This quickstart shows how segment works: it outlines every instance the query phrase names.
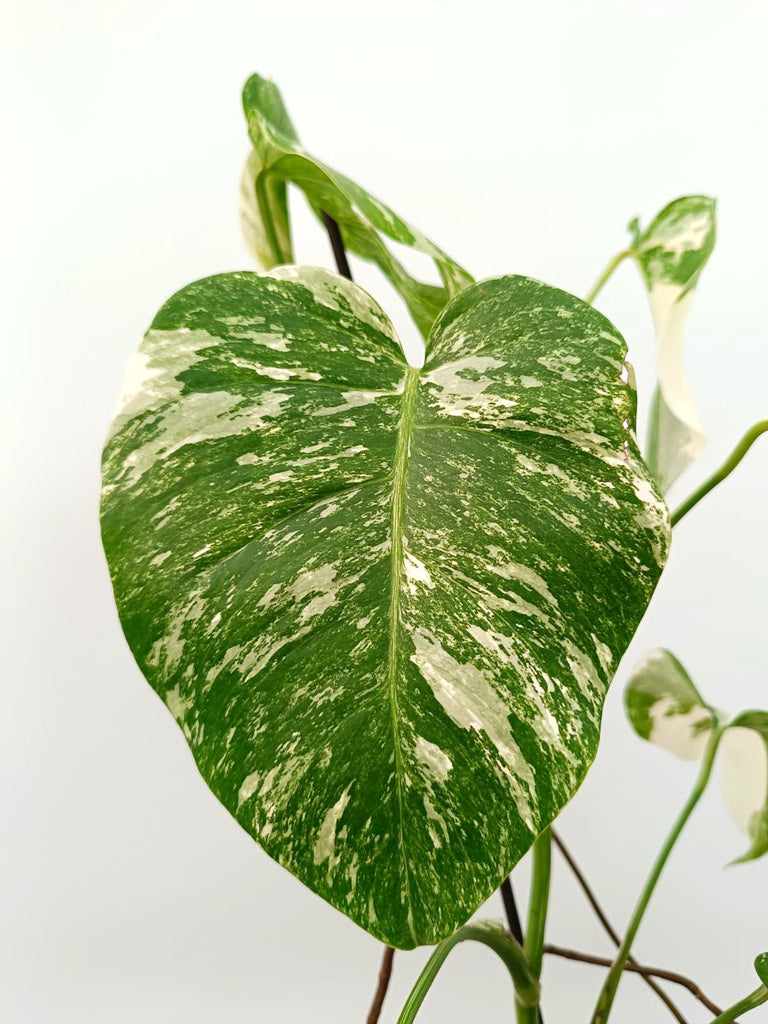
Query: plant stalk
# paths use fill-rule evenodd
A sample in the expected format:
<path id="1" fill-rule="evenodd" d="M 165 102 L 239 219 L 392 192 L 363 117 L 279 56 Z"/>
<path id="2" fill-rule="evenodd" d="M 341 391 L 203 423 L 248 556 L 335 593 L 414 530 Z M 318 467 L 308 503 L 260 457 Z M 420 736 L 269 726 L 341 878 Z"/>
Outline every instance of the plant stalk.
<path id="1" fill-rule="evenodd" d="M 328 235 L 337 269 L 339 274 L 351 281 L 353 279 L 340 229 L 337 221 L 330 216 L 327 212 L 323 210 L 321 216 Z"/>
<path id="2" fill-rule="evenodd" d="M 552 829 L 552 838 L 575 877 L 602 926 L 617 948 L 621 945 L 621 939 L 609 920 L 599 903 L 596 896 L 570 851 L 566 846 L 559 834 Z M 664 1004 L 679 1024 L 686 1024 L 685 1019 L 676 1005 L 660 985 L 659 986 L 649 974 L 641 974 L 645 982 Z M 630 956 L 626 965 L 628 970 L 633 965 L 637 966 L 637 962 Z M 707 1006 L 711 1011 L 716 1013 L 721 1011 L 713 1004 Z M 609 959 L 604 966 L 612 966 Z"/>
<path id="3" fill-rule="evenodd" d="M 740 1015 L 751 1010 L 768 1001 L 768 988 L 762 984 L 755 991 L 726 1010 L 712 1021 L 711 1024 L 729 1024 L 734 1021 Z"/>
<path id="4" fill-rule="evenodd" d="M 529 905 L 524 947 L 536 979 L 540 978 L 542 966 L 545 929 L 549 898 L 551 874 L 551 855 L 552 843 L 551 832 L 548 827 L 537 839 L 532 850 L 532 872 Z M 537 1007 L 525 1007 L 519 1006 L 517 1012 L 518 1024 L 540 1024 L 540 1015 Z"/>
<path id="5" fill-rule="evenodd" d="M 376 990 L 365 1024 L 378 1024 L 382 1008 L 391 978 L 394 953 L 394 948 L 385 945 Z"/>
<path id="6" fill-rule="evenodd" d="M 464 926 L 436 947 L 413 988 L 398 1019 L 397 1024 L 412 1024 L 437 974 L 450 952 L 458 943 L 468 940 L 479 941 L 495 951 L 507 966 L 515 988 L 515 998 L 518 1005 L 526 1007 L 536 1007 L 539 996 L 539 985 L 524 950 L 499 922 L 475 922 Z"/>
<path id="7" fill-rule="evenodd" d="M 266 180 L 264 175 L 257 175 L 255 182 L 255 192 L 260 215 L 264 228 L 265 236 L 271 252 L 273 266 L 281 264 L 285 261 L 275 229 L 266 186 Z"/>
<path id="8" fill-rule="evenodd" d="M 600 276 L 585 297 L 585 301 L 592 304 L 596 298 L 615 271 L 625 259 L 634 254 L 632 249 L 625 249 L 616 254 L 609 262 L 604 269 Z"/>
<path id="9" fill-rule="evenodd" d="M 508 923 L 509 930 L 518 943 L 522 946 L 524 941 L 522 927 L 514 894 L 511 883 L 511 878 L 507 876 L 502 883 L 500 890 Z"/>
<path id="10" fill-rule="evenodd" d="M 592 1024 L 606 1024 L 626 964 L 631 952 L 631 947 L 662 872 L 679 837 L 705 790 L 710 778 L 722 732 L 720 726 L 713 726 L 696 783 L 682 811 L 669 834 L 656 860 L 639 898 L 626 932 L 603 987 L 592 1020 Z"/>
<path id="11" fill-rule="evenodd" d="M 685 501 L 672 513 L 671 523 L 674 527 L 688 512 L 735 469 L 760 435 L 768 431 L 768 419 L 757 422 L 746 432 L 724 463 Z"/>

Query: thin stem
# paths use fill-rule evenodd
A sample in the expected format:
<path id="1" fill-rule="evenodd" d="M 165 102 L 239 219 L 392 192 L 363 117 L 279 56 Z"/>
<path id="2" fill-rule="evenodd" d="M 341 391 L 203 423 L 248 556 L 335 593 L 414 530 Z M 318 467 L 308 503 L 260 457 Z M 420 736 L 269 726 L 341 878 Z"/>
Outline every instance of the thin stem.
<path id="1" fill-rule="evenodd" d="M 533 848 L 533 858 L 530 899 L 526 934 L 524 947 L 537 978 L 540 976 L 543 956 L 543 947 L 550 888 L 551 868 L 551 833 L 548 827 L 537 839 Z"/>
<path id="2" fill-rule="evenodd" d="M 343 241 L 338 223 L 326 211 L 321 211 L 321 216 L 329 238 L 337 268 L 339 274 L 353 281 L 352 275 Z"/>
<path id="3" fill-rule="evenodd" d="M 705 995 L 695 981 L 681 974 L 664 969 L 641 965 L 634 961 L 628 961 L 624 966 L 624 971 L 637 974 L 646 980 L 657 977 L 685 988 L 712 1013 L 718 1014 L 723 1011 Z M 545 954 L 594 965 L 608 968 L 612 967 L 612 960 L 551 944 L 545 944 L 544 949 Z"/>
<path id="4" fill-rule="evenodd" d="M 259 213 L 264 228 L 265 238 L 270 249 L 273 265 L 278 265 L 286 262 L 278 239 L 273 220 L 267 191 L 265 175 L 257 175 L 255 181 L 255 191 Z"/>
<path id="5" fill-rule="evenodd" d="M 711 1024 L 728 1024 L 733 1021 L 741 1014 L 749 1011 L 768 1001 L 768 988 L 762 984 L 756 990 L 746 997 L 727 1009 L 711 1022 Z"/>
<path id="6" fill-rule="evenodd" d="M 500 890 L 508 923 L 509 930 L 517 942 L 522 946 L 524 941 L 521 922 L 514 894 L 511 883 L 511 877 L 506 877 L 501 885 Z"/>
<path id="7" fill-rule="evenodd" d="M 558 833 L 552 830 L 552 838 L 575 877 L 597 917 L 606 932 L 617 947 L 621 945 L 621 940 L 599 903 L 593 891 L 571 853 Z M 643 974 L 643 979 L 648 986 L 664 1004 L 679 1024 L 686 1024 L 685 1019 L 676 1005 L 663 989 L 650 976 Z M 637 961 L 630 955 L 626 963 L 637 965 Z"/>
<path id="8" fill-rule="evenodd" d="M 768 431 L 768 419 L 758 422 L 747 431 L 726 460 L 696 491 L 673 512 L 671 518 L 671 523 L 673 527 L 700 501 L 715 487 L 731 474 L 747 453 L 752 445 L 760 435 Z"/>
<path id="9" fill-rule="evenodd" d="M 458 943 L 468 940 L 479 941 L 494 950 L 504 962 L 508 969 L 514 985 L 516 1002 L 523 1006 L 535 1006 L 538 1001 L 539 986 L 523 949 L 499 922 L 484 921 L 471 923 L 464 926 L 436 947 L 413 988 L 399 1016 L 397 1024 L 412 1024 L 436 976 L 449 953 Z"/>
<path id="10" fill-rule="evenodd" d="M 391 977 L 394 953 L 394 949 L 389 946 L 385 946 L 378 978 L 377 988 L 366 1020 L 366 1024 L 378 1024 L 384 1000 L 387 992 Z"/>
<path id="11" fill-rule="evenodd" d="M 536 979 L 540 979 L 543 956 L 543 946 L 550 889 L 551 867 L 551 833 L 548 827 L 537 839 L 532 849 L 532 871 L 527 924 L 524 947 Z M 541 1024 L 541 1015 L 538 1007 L 527 1008 L 519 1007 L 517 1016 L 519 1024 Z"/>
<path id="12" fill-rule="evenodd" d="M 585 301 L 592 304 L 600 292 L 617 268 L 625 259 L 633 254 L 633 249 L 625 249 L 616 254 L 609 262 L 604 269 L 600 276 L 585 297 Z"/>
<path id="13" fill-rule="evenodd" d="M 658 881 L 677 840 L 704 792 L 710 778 L 722 730 L 718 727 L 714 727 L 711 732 L 706 751 L 701 766 L 699 775 L 693 790 L 667 838 L 659 854 L 643 889 L 630 921 L 628 928 L 602 989 L 592 1020 L 592 1024 L 604 1024 L 608 1018 L 625 965 L 631 952 L 631 947 Z"/>

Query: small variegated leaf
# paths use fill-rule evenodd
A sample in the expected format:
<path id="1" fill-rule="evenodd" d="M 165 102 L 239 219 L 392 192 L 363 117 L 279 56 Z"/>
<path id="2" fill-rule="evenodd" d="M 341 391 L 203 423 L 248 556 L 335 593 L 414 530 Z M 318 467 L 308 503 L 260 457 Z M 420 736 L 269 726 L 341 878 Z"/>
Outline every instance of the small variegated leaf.
<path id="1" fill-rule="evenodd" d="M 285 181 L 268 177 L 260 178 L 262 167 L 260 156 L 253 149 L 247 159 L 240 181 L 240 220 L 242 233 L 247 246 L 260 267 L 267 270 L 278 262 L 288 264 L 293 262 L 292 244 L 287 199 L 287 187 Z M 263 190 L 263 202 L 266 213 L 262 216 L 256 191 L 257 180 Z M 279 255 L 279 259 L 275 261 L 275 254 Z"/>
<path id="2" fill-rule="evenodd" d="M 292 246 L 287 197 L 286 181 L 265 172 L 271 162 L 279 158 L 286 146 L 298 145 L 298 138 L 278 88 L 272 81 L 255 76 L 250 81 L 252 100 L 264 112 L 263 129 L 259 136 L 259 144 L 250 153 L 243 171 L 240 186 L 240 218 L 244 239 L 260 267 L 268 269 L 277 264 L 288 264 L 293 262 Z"/>
<path id="3" fill-rule="evenodd" d="M 721 755 L 723 782 L 726 804 L 736 824 L 750 839 L 750 848 L 737 862 L 753 860 L 768 852 L 768 711 L 748 711 L 738 715 L 723 734 Z"/>
<path id="4" fill-rule="evenodd" d="M 668 514 L 640 457 L 632 434 L 634 397 L 622 379 L 625 342 L 603 315 L 570 294 L 518 276 L 487 281 L 464 290 L 447 305 L 431 332 L 424 369 L 408 367 L 387 316 L 361 288 L 324 270 L 287 267 L 268 275 L 227 274 L 194 283 L 168 300 L 142 342 L 103 455 L 102 535 L 124 631 L 141 670 L 182 726 L 204 780 L 269 855 L 376 937 L 399 948 L 435 942 L 454 931 L 484 901 L 574 793 L 596 753 L 605 690 L 653 592 L 668 550 Z"/>
<path id="5" fill-rule="evenodd" d="M 714 719 L 714 712 L 703 700 L 683 666 L 672 653 L 664 649 L 657 649 L 648 653 L 632 674 L 625 689 L 625 706 L 628 718 L 636 733 L 642 738 L 667 750 L 683 760 L 696 760 L 703 754 Z"/>
<path id="6" fill-rule="evenodd" d="M 667 491 L 677 478 L 704 449 L 704 435 L 684 367 L 683 348 L 683 329 L 698 278 L 713 249 L 715 241 L 715 199 L 702 195 L 680 197 L 664 208 L 634 242 L 632 250 L 648 288 L 656 336 L 658 373 L 658 385 L 652 404 L 647 447 L 647 461 L 663 492 Z"/>
<path id="7" fill-rule="evenodd" d="M 402 296 L 416 325 L 425 338 L 435 318 L 450 297 L 472 282 L 471 276 L 441 250 L 382 203 L 349 179 L 314 158 L 303 150 L 293 129 L 276 85 L 254 74 L 244 86 L 243 104 L 254 151 L 246 165 L 241 191 L 241 212 L 244 233 L 264 269 L 292 261 L 285 203 L 286 182 L 301 188 L 316 214 L 327 213 L 338 223 L 345 246 L 349 251 L 376 264 Z M 385 243 L 386 238 L 429 256 L 433 261 L 443 283 L 439 286 L 423 283 L 409 274 Z"/>

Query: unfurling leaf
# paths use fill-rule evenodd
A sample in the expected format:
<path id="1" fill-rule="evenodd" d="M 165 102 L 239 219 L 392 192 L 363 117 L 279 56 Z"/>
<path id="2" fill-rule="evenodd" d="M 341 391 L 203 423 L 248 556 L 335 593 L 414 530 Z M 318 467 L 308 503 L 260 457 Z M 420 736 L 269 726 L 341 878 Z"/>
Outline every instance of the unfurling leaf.
<path id="1" fill-rule="evenodd" d="M 757 956 L 754 964 L 756 972 L 761 982 L 768 988 L 768 951 Z"/>
<path id="2" fill-rule="evenodd" d="M 430 332 L 424 369 L 408 367 L 388 317 L 362 289 L 321 269 L 287 267 L 270 275 L 226 274 L 190 284 L 163 306 L 142 343 L 103 454 L 102 536 L 123 627 L 141 670 L 178 720 L 210 789 L 273 858 L 376 937 L 400 948 L 439 941 L 469 918 L 574 794 L 595 755 L 605 690 L 653 592 L 668 550 L 668 515 L 632 439 L 634 397 L 621 379 L 626 343 L 601 313 L 569 294 L 519 276 L 489 280 L 465 289 L 447 305 Z"/>
<path id="3" fill-rule="evenodd" d="M 715 241 L 715 199 L 702 195 L 680 197 L 664 208 L 634 242 L 633 253 L 648 287 L 657 345 L 658 385 L 652 404 L 647 447 L 647 461 L 661 489 L 665 493 L 687 466 L 700 455 L 704 445 L 704 435 L 684 368 L 683 349 L 683 329 L 698 278 L 713 249 Z"/>
<path id="4" fill-rule="evenodd" d="M 337 221 L 346 250 L 376 264 L 402 296 L 417 327 L 426 338 L 436 316 L 451 297 L 472 282 L 471 276 L 429 240 L 355 183 L 309 155 L 300 145 L 276 85 L 254 74 L 246 83 L 243 93 L 243 104 L 254 149 L 246 165 L 241 186 L 241 218 L 246 239 L 264 270 L 292 261 L 285 190 L 288 182 L 301 189 L 316 213 L 325 212 Z M 432 259 L 443 283 L 439 286 L 423 283 L 409 274 L 387 245 L 386 238 L 427 255 Z"/>
<path id="5" fill-rule="evenodd" d="M 768 711 L 747 711 L 738 716 L 724 733 L 722 757 L 723 781 L 726 804 L 736 824 L 750 838 L 750 848 L 737 862 L 743 862 L 755 859 L 768 852 Z"/>
<path id="6" fill-rule="evenodd" d="M 665 749 L 684 760 L 696 760 L 703 754 L 715 717 L 713 712 L 704 702 L 683 666 L 672 653 L 664 649 L 656 649 L 645 656 L 628 681 L 625 692 L 625 706 L 630 723 L 640 737 Z"/>

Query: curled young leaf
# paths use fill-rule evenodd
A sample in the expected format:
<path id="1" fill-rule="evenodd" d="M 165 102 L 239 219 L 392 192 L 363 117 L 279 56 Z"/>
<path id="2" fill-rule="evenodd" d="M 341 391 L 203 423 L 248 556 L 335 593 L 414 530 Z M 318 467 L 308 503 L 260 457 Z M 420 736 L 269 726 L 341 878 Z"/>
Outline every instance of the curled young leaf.
<path id="1" fill-rule="evenodd" d="M 241 226 L 246 243 L 260 266 L 266 270 L 275 265 L 293 263 L 286 180 L 268 173 L 269 166 L 283 153 L 284 149 L 299 144 L 297 136 L 277 86 L 271 81 L 255 76 L 249 83 L 253 100 L 264 113 L 257 143 L 247 159 L 240 182 L 240 212 Z"/>
<path id="2" fill-rule="evenodd" d="M 408 366 L 387 316 L 361 288 L 321 269 L 287 267 L 271 275 L 225 274 L 189 285 L 163 306 L 142 343 L 103 457 L 102 533 L 123 628 L 141 670 L 178 720 L 209 787 L 271 856 L 368 931 L 395 947 L 437 942 L 469 918 L 574 793 L 595 755 L 605 690 L 653 592 L 668 550 L 669 518 L 633 440 L 633 397 L 621 377 L 626 343 L 602 314 L 574 296 L 523 277 L 505 277 L 466 288 L 447 305 L 431 331 L 423 370 Z"/>
<path id="3" fill-rule="evenodd" d="M 721 753 L 723 782 L 726 804 L 735 823 L 750 838 L 750 849 L 736 862 L 743 862 L 755 859 L 768 852 L 768 711 L 748 711 L 738 715 L 724 733 Z"/>
<path id="4" fill-rule="evenodd" d="M 286 182 L 302 190 L 314 211 L 319 215 L 323 210 L 337 222 L 346 248 L 351 252 L 376 264 L 402 296 L 417 327 L 426 338 L 435 318 L 450 297 L 472 282 L 471 275 L 414 228 L 407 224 L 389 208 L 352 181 L 306 153 L 300 145 L 276 85 L 254 74 L 244 86 L 243 104 L 254 149 L 246 165 L 241 190 L 241 214 L 244 233 L 264 269 L 292 261 L 285 203 Z M 387 245 L 386 238 L 429 256 L 433 261 L 443 283 L 439 286 L 423 283 L 409 274 Z"/>
<path id="5" fill-rule="evenodd" d="M 768 952 L 760 954 L 756 957 L 754 966 L 757 974 L 761 982 L 768 988 Z"/>
<path id="6" fill-rule="evenodd" d="M 702 756 L 715 718 L 713 711 L 703 700 L 683 666 L 672 653 L 664 649 L 656 649 L 647 654 L 630 677 L 625 690 L 625 707 L 631 725 L 640 737 L 665 749 L 684 760 L 696 760 Z"/>
<path id="7" fill-rule="evenodd" d="M 646 460 L 664 493 L 677 478 L 704 449 L 704 435 L 684 367 L 683 350 L 683 329 L 698 278 L 713 249 L 715 241 L 715 200 L 702 194 L 680 197 L 666 206 L 636 239 L 632 250 L 648 288 L 656 335 L 659 384 L 652 404 Z"/>

